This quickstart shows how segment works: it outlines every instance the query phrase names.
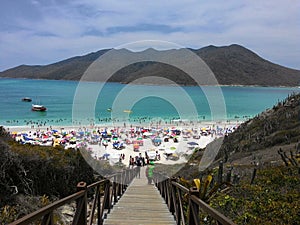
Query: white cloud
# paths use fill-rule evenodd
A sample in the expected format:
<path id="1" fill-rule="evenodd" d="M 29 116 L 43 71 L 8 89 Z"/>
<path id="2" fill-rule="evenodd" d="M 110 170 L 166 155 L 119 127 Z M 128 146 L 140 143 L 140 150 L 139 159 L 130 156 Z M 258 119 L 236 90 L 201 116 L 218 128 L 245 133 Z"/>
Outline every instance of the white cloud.
<path id="1" fill-rule="evenodd" d="M 291 0 L 257 1 L 237 1 L 233 0 L 225 1 L 201 1 L 197 0 L 177 1 L 147 1 L 85 0 L 47 1 L 31 0 L 17 5 L 12 1 L 4 1 L 0 8 L 0 71 L 21 64 L 43 64 L 52 63 L 72 56 L 85 54 L 91 51 L 115 47 L 128 42 L 153 39 L 173 42 L 188 47 L 199 48 L 210 44 L 217 45 L 227 45 L 233 43 L 239 43 L 249 48 L 268 60 L 284 65 L 300 69 L 300 46 L 298 42 L 300 34 L 300 2 Z M 13 10 L 15 12 L 14 17 L 10 17 Z"/>

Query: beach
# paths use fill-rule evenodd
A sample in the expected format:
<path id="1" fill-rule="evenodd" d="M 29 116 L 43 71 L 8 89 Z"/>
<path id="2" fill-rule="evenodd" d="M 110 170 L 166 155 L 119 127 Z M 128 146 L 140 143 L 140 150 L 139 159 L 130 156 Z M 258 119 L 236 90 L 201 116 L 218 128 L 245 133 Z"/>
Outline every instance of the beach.
<path id="1" fill-rule="evenodd" d="M 124 123 L 118 126 L 107 126 L 102 124 L 85 126 L 48 126 L 35 128 L 27 126 L 9 126 L 4 127 L 12 136 L 16 141 L 38 145 L 51 146 L 62 145 L 65 149 L 85 147 L 94 159 L 101 160 L 107 160 L 112 165 L 121 161 L 124 165 L 129 166 L 129 158 L 144 157 L 146 163 L 152 160 L 162 164 L 172 164 L 185 163 L 190 155 L 194 152 L 195 148 L 201 149 L 206 147 L 206 145 L 216 139 L 234 131 L 239 126 L 241 122 L 237 121 L 233 122 L 224 121 L 216 122 L 213 121 L 209 122 L 194 123 L 178 121 L 171 124 L 150 124 L 138 125 Z"/>

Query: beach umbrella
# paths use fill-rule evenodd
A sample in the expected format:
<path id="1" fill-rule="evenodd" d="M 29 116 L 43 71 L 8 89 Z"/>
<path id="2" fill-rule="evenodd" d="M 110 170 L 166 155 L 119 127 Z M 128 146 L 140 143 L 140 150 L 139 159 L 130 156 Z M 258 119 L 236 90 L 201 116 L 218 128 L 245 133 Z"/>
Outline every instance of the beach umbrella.
<path id="1" fill-rule="evenodd" d="M 144 132 L 143 135 L 148 136 L 152 135 L 152 133 L 147 131 L 148 132 Z"/>
<path id="2" fill-rule="evenodd" d="M 157 139 L 157 138 L 152 141 L 155 143 L 161 143 L 162 142 L 161 139 Z"/>
<path id="3" fill-rule="evenodd" d="M 186 144 L 193 146 L 198 145 L 198 143 L 194 142 L 189 142 Z"/>

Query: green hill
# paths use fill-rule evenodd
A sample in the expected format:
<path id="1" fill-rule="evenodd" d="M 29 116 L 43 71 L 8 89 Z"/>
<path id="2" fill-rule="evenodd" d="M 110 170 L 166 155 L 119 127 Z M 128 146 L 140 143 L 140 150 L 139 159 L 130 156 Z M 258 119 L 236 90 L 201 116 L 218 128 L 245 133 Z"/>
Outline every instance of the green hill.
<path id="1" fill-rule="evenodd" d="M 239 162 L 243 157 L 245 162 L 249 161 L 249 158 L 255 154 L 261 158 L 261 160 L 268 162 L 279 160 L 282 162 L 278 153 L 279 148 L 286 150 L 288 155 L 290 150 L 295 150 L 299 146 L 300 136 L 300 94 L 288 96 L 288 98 L 274 106 L 273 108 L 263 112 L 254 118 L 242 124 L 236 131 L 225 138 L 220 151 L 223 155 L 227 154 L 231 161 L 238 159 Z"/>
<path id="2" fill-rule="evenodd" d="M 220 47 L 210 46 L 199 49 L 189 49 L 201 57 L 203 61 L 207 64 L 215 75 L 220 85 L 249 85 L 272 86 L 298 86 L 300 82 L 300 71 L 284 67 L 270 62 L 262 58 L 250 50 L 235 44 L 233 45 Z M 79 80 L 91 63 L 110 49 L 105 49 L 82 56 L 78 56 L 48 65 L 34 65 L 36 66 L 23 65 L 0 72 L 0 77 L 22 78 L 43 79 L 68 80 Z M 130 83 L 138 78 L 150 76 L 157 76 L 166 78 L 175 82 L 180 85 L 196 85 L 195 81 L 189 76 L 179 69 L 172 66 L 156 62 L 138 62 L 121 69 L 108 80 L 114 82 Z M 122 49 L 115 51 L 122 53 L 126 58 L 126 51 L 130 54 L 133 52 Z M 161 51 L 151 49 L 151 51 L 155 51 L 161 54 L 169 53 L 173 50 Z M 100 77 L 99 81 L 104 81 Z"/>
<path id="3" fill-rule="evenodd" d="M 201 185 L 205 185 L 205 177 L 209 174 L 213 176 L 213 181 L 208 189 L 207 194 L 214 190 L 215 185 L 221 184 L 218 189 L 218 192 L 213 192 L 208 202 L 214 208 L 231 219 L 237 224 L 298 224 L 300 217 L 299 211 L 300 207 L 300 106 L 300 94 L 293 94 L 283 101 L 252 119 L 244 123 L 234 132 L 228 135 L 224 140 L 216 160 L 206 171 L 200 173 L 198 165 L 203 154 L 201 149 L 195 152 L 192 158 L 189 162 L 177 175 L 189 180 L 191 184 L 195 178 L 201 178 Z M 207 148 L 213 147 L 213 143 L 207 146 Z M 209 217 L 205 219 L 209 222 Z"/>

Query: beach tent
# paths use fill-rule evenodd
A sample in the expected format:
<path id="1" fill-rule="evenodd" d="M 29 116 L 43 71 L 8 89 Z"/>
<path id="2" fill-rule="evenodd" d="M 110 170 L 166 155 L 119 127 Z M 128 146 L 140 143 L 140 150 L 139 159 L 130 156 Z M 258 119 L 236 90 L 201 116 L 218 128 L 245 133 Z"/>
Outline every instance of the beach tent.
<path id="1" fill-rule="evenodd" d="M 119 162 L 120 156 L 120 154 L 114 153 L 112 154 L 111 155 L 110 153 L 109 160 L 110 165 L 113 165 Z"/>
<path id="2" fill-rule="evenodd" d="M 147 155 L 150 161 L 151 160 L 156 160 L 156 151 L 152 149 L 147 151 Z"/>
<path id="3" fill-rule="evenodd" d="M 166 154 L 173 154 L 174 152 L 174 150 L 172 150 L 169 148 L 167 149 L 165 149 L 164 152 Z"/>

